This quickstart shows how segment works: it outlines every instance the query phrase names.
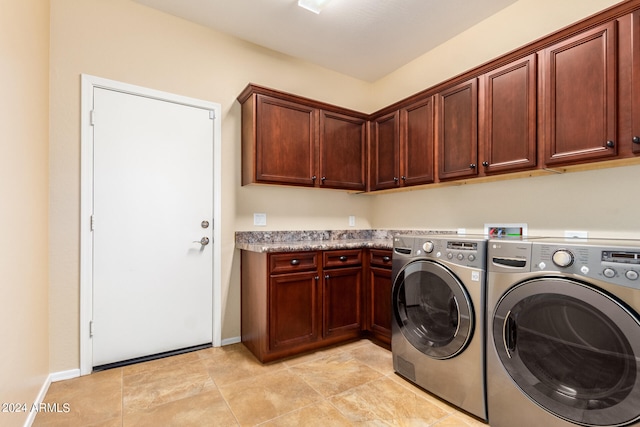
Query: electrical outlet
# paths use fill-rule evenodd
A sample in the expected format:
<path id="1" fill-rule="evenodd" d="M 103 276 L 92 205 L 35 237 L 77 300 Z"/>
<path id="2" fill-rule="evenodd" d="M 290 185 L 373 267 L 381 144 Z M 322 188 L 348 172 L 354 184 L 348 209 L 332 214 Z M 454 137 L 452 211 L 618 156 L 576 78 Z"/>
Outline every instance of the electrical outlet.
<path id="1" fill-rule="evenodd" d="M 565 238 L 588 238 L 588 232 L 586 231 L 580 231 L 566 230 L 564 233 Z"/>
<path id="2" fill-rule="evenodd" d="M 348 220 L 349 226 L 354 227 L 355 225 L 355 216 L 351 215 L 348 218 Z"/>
<path id="3" fill-rule="evenodd" d="M 254 213 L 254 226 L 266 226 L 267 224 L 267 214 L 265 213 Z"/>

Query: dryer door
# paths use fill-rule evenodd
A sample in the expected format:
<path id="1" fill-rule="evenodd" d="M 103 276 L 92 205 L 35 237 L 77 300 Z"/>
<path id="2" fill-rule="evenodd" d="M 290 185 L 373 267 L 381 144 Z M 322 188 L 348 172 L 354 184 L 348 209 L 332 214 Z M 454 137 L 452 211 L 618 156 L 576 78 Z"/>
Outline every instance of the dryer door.
<path id="1" fill-rule="evenodd" d="M 406 339 L 421 352 L 435 359 L 445 359 L 453 357 L 462 351 L 470 340 L 474 325 L 473 309 L 468 295 L 460 280 L 446 267 L 438 263 L 426 260 L 419 260 L 408 264 L 398 274 L 393 287 L 393 301 L 394 321 Z"/>
<path id="2" fill-rule="evenodd" d="M 497 304 L 491 324 L 495 349 L 504 367 L 522 392 L 543 409 L 563 419 L 585 426 L 623 426 L 640 418 L 640 324 L 637 315 L 616 299 L 595 287 L 567 278 L 547 277 L 523 282 L 510 289 Z"/>

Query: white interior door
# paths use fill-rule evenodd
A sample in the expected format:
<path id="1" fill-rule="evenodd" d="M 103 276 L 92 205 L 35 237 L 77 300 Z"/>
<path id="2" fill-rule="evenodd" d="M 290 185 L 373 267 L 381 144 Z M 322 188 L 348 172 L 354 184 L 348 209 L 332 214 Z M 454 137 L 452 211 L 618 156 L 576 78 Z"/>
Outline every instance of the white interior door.
<path id="1" fill-rule="evenodd" d="M 212 342 L 213 236 L 213 158 L 214 124 L 209 110 L 96 87 L 93 96 L 93 315 L 92 325 L 93 366 L 101 365 Z M 202 238 L 209 239 L 210 244 L 200 244 Z"/>

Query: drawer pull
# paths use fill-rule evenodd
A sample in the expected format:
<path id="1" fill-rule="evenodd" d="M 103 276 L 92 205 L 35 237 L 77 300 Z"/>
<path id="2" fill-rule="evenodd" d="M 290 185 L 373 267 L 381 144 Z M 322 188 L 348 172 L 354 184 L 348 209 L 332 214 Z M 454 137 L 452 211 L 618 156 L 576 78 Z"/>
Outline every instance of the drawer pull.
<path id="1" fill-rule="evenodd" d="M 300 261 L 297 259 L 292 259 L 290 262 L 291 265 L 295 266 L 300 264 Z"/>
<path id="2" fill-rule="evenodd" d="M 340 255 L 339 260 L 343 262 L 347 261 L 348 257 L 347 259 L 347 256 L 343 256 L 345 255 L 341 256 Z"/>
<path id="3" fill-rule="evenodd" d="M 387 256 L 385 256 L 381 259 L 383 259 L 383 263 L 384 261 L 385 263 L 390 261 L 391 259 L 391 257 Z"/>

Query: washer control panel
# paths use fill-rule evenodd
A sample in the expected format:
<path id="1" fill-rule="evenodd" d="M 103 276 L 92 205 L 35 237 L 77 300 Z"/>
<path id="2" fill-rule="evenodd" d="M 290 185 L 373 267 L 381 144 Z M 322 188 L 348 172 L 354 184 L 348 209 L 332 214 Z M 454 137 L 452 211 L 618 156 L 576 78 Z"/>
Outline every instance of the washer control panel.
<path id="1" fill-rule="evenodd" d="M 532 243 L 531 264 L 531 271 L 538 271 L 559 272 L 606 281 L 615 284 L 640 289 L 640 247 L 610 246 L 603 246 L 593 245 L 591 241 L 581 244 L 571 242 L 563 243 L 534 242 Z"/>
<path id="2" fill-rule="evenodd" d="M 451 239 L 425 238 L 416 238 L 414 249 L 414 255 L 417 256 L 445 261 L 464 266 L 474 268 L 481 269 L 485 269 L 486 247 L 486 240 L 482 239 Z"/>

